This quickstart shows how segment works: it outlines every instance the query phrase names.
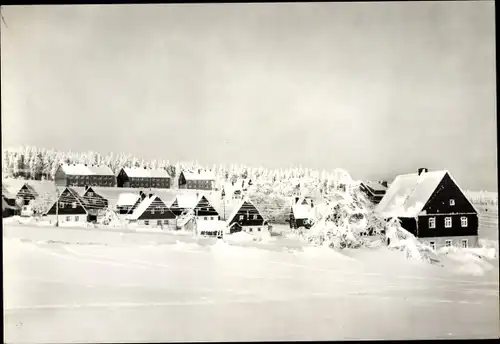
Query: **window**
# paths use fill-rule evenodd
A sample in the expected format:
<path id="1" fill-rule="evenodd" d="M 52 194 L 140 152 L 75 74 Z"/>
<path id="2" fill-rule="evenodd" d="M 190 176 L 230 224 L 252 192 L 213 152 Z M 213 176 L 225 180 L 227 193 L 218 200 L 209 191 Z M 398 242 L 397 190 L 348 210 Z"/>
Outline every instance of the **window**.
<path id="1" fill-rule="evenodd" d="M 262 231 L 261 230 L 260 226 L 259 228 L 258 226 L 258 232 Z"/>
<path id="2" fill-rule="evenodd" d="M 434 250 L 436 249 L 436 242 L 434 241 L 430 241 L 429 244 L 433 251 Z"/>
<path id="3" fill-rule="evenodd" d="M 461 217 L 461 227 L 467 227 L 468 225 L 468 218 L 466 217 Z"/>
<path id="4" fill-rule="evenodd" d="M 75 221 L 79 222 L 77 221 L 79 221 L 79 216 L 75 216 Z"/>
<path id="5" fill-rule="evenodd" d="M 207 217 L 205 215 L 204 220 L 207 220 Z"/>
<path id="6" fill-rule="evenodd" d="M 70 222 L 68 221 L 70 221 L 70 216 L 66 216 L 66 221 Z"/>
<path id="7" fill-rule="evenodd" d="M 454 199 L 450 199 L 449 202 L 450 206 L 454 206 L 455 204 L 455 200 Z"/>
<path id="8" fill-rule="evenodd" d="M 65 203 L 64 202 L 60 202 L 59 206 L 60 208 L 64 208 L 65 207 Z"/>
<path id="9" fill-rule="evenodd" d="M 451 228 L 452 226 L 452 218 L 450 217 L 445 217 L 445 228 Z"/>
<path id="10" fill-rule="evenodd" d="M 154 215 L 155 213 L 155 209 L 151 209 L 151 214 Z"/>
<path id="11" fill-rule="evenodd" d="M 452 243 L 452 240 L 446 240 L 445 243 L 445 247 L 451 247 Z"/>
<path id="12" fill-rule="evenodd" d="M 436 227 L 435 218 L 436 217 L 432 217 L 428 219 L 429 223 L 429 228 L 434 228 Z"/>
<path id="13" fill-rule="evenodd" d="M 259 217 L 257 215 L 253 215 L 253 219 L 257 219 Z"/>
<path id="14" fill-rule="evenodd" d="M 95 196 L 94 195 L 93 192 L 88 192 L 88 196 L 91 197 Z"/>
<path id="15" fill-rule="evenodd" d="M 168 220 L 166 218 L 164 221 L 164 224 L 168 224 Z"/>
<path id="16" fill-rule="evenodd" d="M 239 218 L 239 220 L 242 220 L 240 221 L 244 220 L 244 215 L 240 215 Z"/>
<path id="17" fill-rule="evenodd" d="M 145 220 L 144 223 L 145 225 L 149 225 L 149 220 Z"/>
<path id="18" fill-rule="evenodd" d="M 161 220 L 157 220 L 157 225 L 160 226 L 162 225 L 162 221 Z"/>
<path id="19" fill-rule="evenodd" d="M 162 206 L 160 209 L 160 214 L 164 214 L 164 209 Z"/>
<path id="20" fill-rule="evenodd" d="M 462 238 L 461 243 L 462 248 L 467 248 L 468 246 L 468 241 L 467 239 L 463 239 Z"/>

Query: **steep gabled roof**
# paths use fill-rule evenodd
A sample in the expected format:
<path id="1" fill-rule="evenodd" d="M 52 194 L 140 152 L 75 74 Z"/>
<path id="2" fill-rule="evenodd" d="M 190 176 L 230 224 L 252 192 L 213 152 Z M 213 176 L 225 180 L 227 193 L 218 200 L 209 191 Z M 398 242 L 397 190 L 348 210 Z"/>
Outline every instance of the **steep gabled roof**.
<path id="1" fill-rule="evenodd" d="M 261 216 L 264 220 L 262 221 L 266 221 L 265 220 L 258 208 L 249 200 L 247 199 L 243 199 L 236 203 L 226 221 L 228 223 L 230 223 L 240 211 L 245 211 L 245 208 L 248 207 L 248 209 L 255 209 Z"/>
<path id="2" fill-rule="evenodd" d="M 387 191 L 385 195 L 375 209 L 385 217 L 417 217 L 441 181 L 449 171 L 439 171 L 425 172 L 420 175 L 416 173 L 397 176 Z"/>
<path id="3" fill-rule="evenodd" d="M 170 210 L 164 203 L 159 196 L 155 195 L 150 196 L 152 197 L 147 197 L 143 200 L 142 201 L 133 212 L 133 213 L 127 216 L 127 218 L 132 220 L 136 220 L 155 202 L 157 203 L 159 207 L 164 208 L 165 211 L 170 211 Z"/>
<path id="4" fill-rule="evenodd" d="M 183 174 L 185 179 L 188 180 L 215 180 L 215 176 L 212 172 L 208 171 L 200 171 L 200 173 L 186 170 L 187 171 L 182 171 L 182 175 Z"/>
<path id="5" fill-rule="evenodd" d="M 114 176 L 114 174 L 112 170 L 109 166 L 103 165 L 92 165 L 87 167 L 89 168 L 89 169 L 93 175 L 108 176 Z"/>
<path id="6" fill-rule="evenodd" d="M 123 168 L 128 177 L 137 178 L 171 178 L 165 169 L 150 169 L 134 167 L 130 168 L 127 167 Z"/>
<path id="7" fill-rule="evenodd" d="M 141 196 L 137 193 L 133 193 L 127 192 L 125 193 L 121 193 L 118 195 L 118 199 L 116 201 L 116 206 L 133 206 Z"/>
<path id="8" fill-rule="evenodd" d="M 315 212 L 313 207 L 311 207 L 311 199 L 308 198 L 300 197 L 299 200 L 292 205 L 293 216 L 297 219 L 309 219 L 314 217 L 314 212 Z"/>

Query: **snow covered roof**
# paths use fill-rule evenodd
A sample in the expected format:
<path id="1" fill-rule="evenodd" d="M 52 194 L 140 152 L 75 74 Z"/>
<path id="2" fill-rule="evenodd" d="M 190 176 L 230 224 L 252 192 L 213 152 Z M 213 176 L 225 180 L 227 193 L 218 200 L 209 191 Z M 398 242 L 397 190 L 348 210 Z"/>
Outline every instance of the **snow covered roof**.
<path id="1" fill-rule="evenodd" d="M 129 217 L 126 218 L 135 220 L 139 218 L 148 208 L 156 199 L 162 199 L 158 196 L 153 194 L 151 197 L 147 197 L 143 200 L 142 201 L 133 212 L 133 213 L 128 216 Z M 160 205 L 158 206 L 162 206 L 164 205 Z"/>
<path id="2" fill-rule="evenodd" d="M 204 221 L 199 219 L 196 223 L 198 232 L 205 231 L 220 230 L 224 230 L 227 224 L 223 221 L 218 221 L 210 220 Z"/>
<path id="3" fill-rule="evenodd" d="M 302 204 L 303 198 L 298 200 L 300 201 L 292 205 L 292 209 L 294 217 L 297 219 L 306 219 L 313 218 L 314 216 L 314 208 L 312 207 L 308 201 L 307 204 Z"/>
<path id="4" fill-rule="evenodd" d="M 2 196 L 6 197 L 7 198 L 11 199 L 15 198 L 15 194 L 14 196 L 9 190 L 6 189 L 2 182 Z"/>
<path id="5" fill-rule="evenodd" d="M 134 167 L 130 168 L 128 167 L 123 168 L 128 177 L 139 178 L 170 178 L 170 177 L 165 169 L 149 169 Z"/>
<path id="6" fill-rule="evenodd" d="M 116 206 L 132 206 L 136 203 L 140 196 L 138 193 L 132 193 L 126 192 L 128 193 L 120 193 L 116 202 Z"/>
<path id="7" fill-rule="evenodd" d="M 416 217 L 420 213 L 430 197 L 441 181 L 448 171 L 434 171 L 430 172 L 425 172 L 420 175 L 416 173 L 397 176 L 378 205 L 374 209 L 386 217 Z"/>
<path id="8" fill-rule="evenodd" d="M 208 171 L 200 171 L 200 173 L 196 172 L 188 171 L 182 171 L 183 174 L 186 180 L 215 180 L 215 176 L 212 172 Z"/>
<path id="9" fill-rule="evenodd" d="M 181 195 L 177 195 L 176 197 L 179 209 L 180 208 L 191 209 L 195 208 L 198 203 L 198 202 L 201 197 L 201 195 L 197 196 L 192 194 L 183 194 Z"/>
<path id="10" fill-rule="evenodd" d="M 370 188 L 377 193 L 384 192 L 387 190 L 387 187 L 386 187 L 378 182 L 370 181 L 363 181 L 362 184 Z"/>
<path id="11" fill-rule="evenodd" d="M 96 165 L 74 164 L 62 164 L 61 167 L 65 174 L 72 175 L 103 175 L 114 176 L 113 172 L 109 166 L 103 165 Z"/>

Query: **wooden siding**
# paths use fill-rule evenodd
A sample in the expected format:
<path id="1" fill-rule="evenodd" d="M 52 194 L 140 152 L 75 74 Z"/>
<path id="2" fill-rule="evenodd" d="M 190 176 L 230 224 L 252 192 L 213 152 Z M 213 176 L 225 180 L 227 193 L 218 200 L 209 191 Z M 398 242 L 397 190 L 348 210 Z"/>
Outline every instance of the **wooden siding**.
<path id="1" fill-rule="evenodd" d="M 194 209 L 197 216 L 217 216 L 217 219 L 221 219 L 218 213 L 215 209 L 206 198 L 205 196 L 202 196 L 198 203 Z"/>
<path id="2" fill-rule="evenodd" d="M 103 197 L 95 192 L 90 186 L 85 192 L 83 196 L 83 197 L 90 206 L 95 209 L 106 209 L 108 206 L 108 200 Z"/>
<path id="3" fill-rule="evenodd" d="M 476 213 L 474 208 L 467 198 L 453 181 L 448 174 L 446 174 L 427 202 L 423 209 L 428 214 L 444 214 L 454 213 L 458 214 L 465 213 Z M 450 205 L 450 199 L 455 200 L 455 205 Z"/>
<path id="4" fill-rule="evenodd" d="M 442 214 L 440 215 L 419 216 L 418 221 L 418 237 L 426 238 L 433 237 L 443 237 L 466 236 L 478 236 L 478 218 L 477 214 Z M 445 217 L 452 217 L 452 224 L 451 228 L 445 228 Z M 429 218 L 435 217 L 435 228 L 429 228 Z M 467 227 L 461 227 L 461 217 L 467 217 Z"/>
<path id="5" fill-rule="evenodd" d="M 230 221 L 229 226 L 236 222 L 241 226 L 256 226 L 263 225 L 264 219 L 262 216 L 252 203 L 245 201 L 240 208 L 234 217 Z"/>
<path id="6" fill-rule="evenodd" d="M 174 213 L 172 212 L 158 196 L 156 196 L 153 202 L 149 206 L 138 218 L 138 220 L 150 220 L 171 219 L 175 219 L 176 217 Z"/>
<path id="7" fill-rule="evenodd" d="M 83 215 L 88 213 L 85 208 L 81 206 L 76 197 L 67 189 L 65 189 L 58 200 L 59 204 L 58 215 Z M 57 204 L 56 201 L 46 214 L 50 215 L 56 215 L 56 210 Z M 73 208 L 73 202 L 77 206 Z"/>
<path id="8" fill-rule="evenodd" d="M 399 219 L 401 222 L 401 226 L 408 231 L 414 235 L 417 236 L 417 220 L 414 218 L 399 218 Z"/>

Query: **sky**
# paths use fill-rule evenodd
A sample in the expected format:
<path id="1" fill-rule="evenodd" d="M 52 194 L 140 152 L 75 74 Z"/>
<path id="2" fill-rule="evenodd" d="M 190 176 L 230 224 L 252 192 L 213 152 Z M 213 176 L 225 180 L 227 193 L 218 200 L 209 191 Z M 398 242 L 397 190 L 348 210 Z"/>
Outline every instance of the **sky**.
<path id="1" fill-rule="evenodd" d="M 2 147 L 26 145 L 74 151 L 123 152 L 147 159 L 194 161 L 209 164 L 240 164 L 278 168 L 299 165 L 320 170 L 345 169 L 356 179 L 393 179 L 397 174 L 414 172 L 420 167 L 449 170 L 464 189 L 497 191 L 496 92 L 494 1 L 460 2 L 375 2 L 327 3 L 83 5 L 45 6 L 1 6 L 6 25 L 1 26 L 1 69 Z"/>

